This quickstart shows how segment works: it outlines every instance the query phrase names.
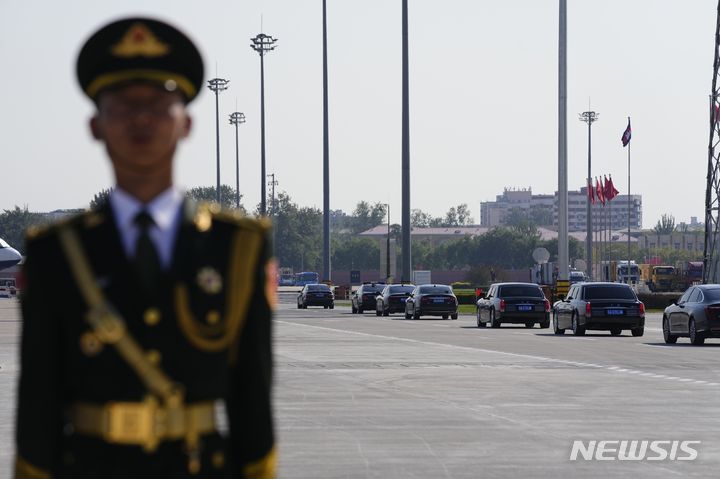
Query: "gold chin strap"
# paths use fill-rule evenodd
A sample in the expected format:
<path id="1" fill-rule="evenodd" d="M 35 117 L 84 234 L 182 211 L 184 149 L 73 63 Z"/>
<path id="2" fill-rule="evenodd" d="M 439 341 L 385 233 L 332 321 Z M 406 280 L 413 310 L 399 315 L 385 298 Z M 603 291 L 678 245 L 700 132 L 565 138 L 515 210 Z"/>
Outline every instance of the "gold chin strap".
<path id="1" fill-rule="evenodd" d="M 86 319 L 102 342 L 114 346 L 118 353 L 140 378 L 148 389 L 163 399 L 168 422 L 171 424 L 185 420 L 185 414 L 183 386 L 174 382 L 159 368 L 148 360 L 145 352 L 127 330 L 125 321 L 104 297 L 95 280 L 91 268 L 76 232 L 68 224 L 59 229 L 59 238 L 75 280 L 89 309 Z M 189 468 L 191 473 L 196 473 L 200 470 L 199 453 L 199 430 L 191 425 L 186 429 L 185 440 L 189 457 Z"/>

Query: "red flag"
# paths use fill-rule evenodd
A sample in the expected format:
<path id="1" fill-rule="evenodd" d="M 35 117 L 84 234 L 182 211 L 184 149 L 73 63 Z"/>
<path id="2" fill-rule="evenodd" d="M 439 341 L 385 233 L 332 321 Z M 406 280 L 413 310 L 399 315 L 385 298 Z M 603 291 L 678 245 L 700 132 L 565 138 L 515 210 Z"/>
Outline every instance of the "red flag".
<path id="1" fill-rule="evenodd" d="M 628 117 L 628 124 L 623 134 L 622 135 L 621 140 L 624 148 L 626 146 L 630 143 L 631 137 L 631 130 L 630 117 Z"/>
<path id="2" fill-rule="evenodd" d="M 594 204 L 597 202 L 596 201 L 594 193 L 594 189 L 592 185 L 592 181 L 590 178 L 588 181 L 587 188 L 587 192 L 588 200 L 592 203 L 590 204 Z"/>
<path id="3" fill-rule="evenodd" d="M 605 199 L 602 185 L 601 184 L 601 180 L 596 179 L 596 194 L 598 201 L 602 203 L 603 207 L 605 204 Z"/>
<path id="4" fill-rule="evenodd" d="M 619 194 L 619 192 L 614 186 L 611 176 L 610 177 L 610 178 L 606 180 L 605 185 L 604 194 L 605 198 L 608 202 L 610 201 Z"/>

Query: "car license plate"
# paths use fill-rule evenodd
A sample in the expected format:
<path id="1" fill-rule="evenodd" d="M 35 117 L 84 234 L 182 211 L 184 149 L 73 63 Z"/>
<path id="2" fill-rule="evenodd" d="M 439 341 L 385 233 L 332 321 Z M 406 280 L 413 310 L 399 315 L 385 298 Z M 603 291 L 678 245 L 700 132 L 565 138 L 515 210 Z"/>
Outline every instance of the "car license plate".
<path id="1" fill-rule="evenodd" d="M 441 298 L 439 299 L 434 299 L 433 302 L 436 303 L 444 303 L 445 301 L 445 300 Z"/>
<path id="2" fill-rule="evenodd" d="M 533 306 L 531 305 L 518 305 L 517 309 L 519 310 L 517 311 L 531 311 L 533 310 Z"/>
<path id="3" fill-rule="evenodd" d="M 607 315 L 624 315 L 624 313 L 625 313 L 623 309 L 607 309 L 606 312 Z"/>

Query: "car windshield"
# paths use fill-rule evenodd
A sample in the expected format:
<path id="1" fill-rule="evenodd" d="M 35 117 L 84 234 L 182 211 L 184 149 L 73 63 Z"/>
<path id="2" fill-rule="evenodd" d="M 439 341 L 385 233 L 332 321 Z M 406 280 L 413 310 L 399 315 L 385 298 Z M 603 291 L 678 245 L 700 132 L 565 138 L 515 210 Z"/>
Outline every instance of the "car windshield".
<path id="1" fill-rule="evenodd" d="M 527 285 L 507 285 L 500 288 L 498 296 L 501 297 L 526 297 L 541 298 L 545 296 L 542 291 L 539 287 Z"/>
<path id="2" fill-rule="evenodd" d="M 720 288 L 713 288 L 711 289 L 702 289 L 703 292 L 706 300 L 713 301 L 713 302 L 718 301 L 720 300 Z"/>
<path id="3" fill-rule="evenodd" d="M 328 286 L 324 284 L 316 284 L 314 285 L 308 285 L 308 291 L 329 291 L 329 286 Z"/>
<path id="4" fill-rule="evenodd" d="M 389 288 L 389 294 L 403 294 L 410 293 L 413 291 L 414 287 L 412 286 L 393 286 Z"/>
<path id="5" fill-rule="evenodd" d="M 419 293 L 422 294 L 452 294 L 451 288 L 447 286 L 426 286 L 420 288 Z"/>
<path id="6" fill-rule="evenodd" d="M 585 289 L 585 300 L 612 299 L 622 299 L 635 300 L 636 298 L 634 293 L 630 287 L 621 285 L 598 285 L 596 286 L 587 286 Z"/>
<path id="7" fill-rule="evenodd" d="M 385 285 L 365 285 L 363 288 L 363 293 L 377 293 L 381 292 L 384 286 Z"/>
<path id="8" fill-rule="evenodd" d="M 673 268 L 655 268 L 655 274 L 659 274 L 664 275 L 673 274 L 674 271 Z"/>

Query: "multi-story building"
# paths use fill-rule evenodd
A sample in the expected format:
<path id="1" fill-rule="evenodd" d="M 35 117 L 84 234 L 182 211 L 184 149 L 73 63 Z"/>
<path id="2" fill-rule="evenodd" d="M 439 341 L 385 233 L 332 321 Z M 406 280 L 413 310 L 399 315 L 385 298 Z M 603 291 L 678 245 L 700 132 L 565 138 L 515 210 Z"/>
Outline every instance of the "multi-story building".
<path id="1" fill-rule="evenodd" d="M 542 226 L 551 226 L 557 228 L 558 222 L 558 194 L 548 195 L 533 195 L 530 188 L 526 189 L 514 190 L 506 188 L 502 195 L 498 195 L 495 202 L 481 202 L 481 226 L 488 227 L 503 225 L 514 210 L 518 210 Z M 628 195 L 618 195 L 604 206 L 598 202 L 592 206 L 593 230 L 597 231 L 607 229 L 621 230 L 628 228 Z M 568 231 L 587 231 L 586 207 L 587 203 L 587 188 L 583 187 L 578 190 L 568 191 Z M 629 220 L 631 230 L 638 230 L 642 228 L 642 195 L 630 195 Z"/>

